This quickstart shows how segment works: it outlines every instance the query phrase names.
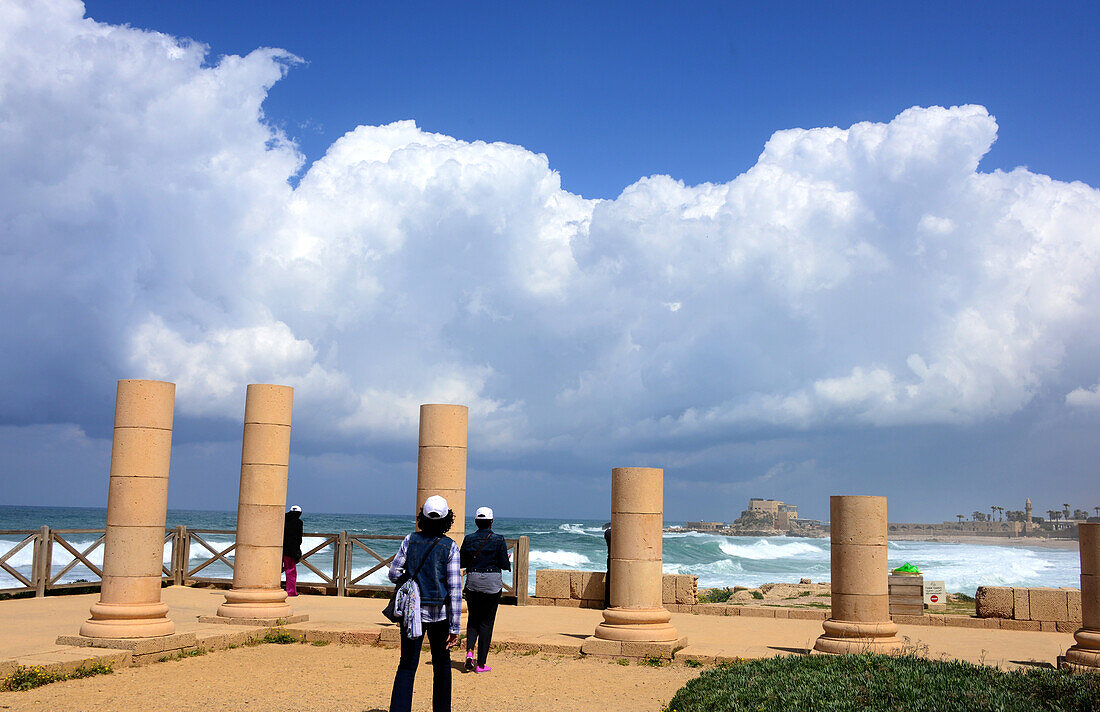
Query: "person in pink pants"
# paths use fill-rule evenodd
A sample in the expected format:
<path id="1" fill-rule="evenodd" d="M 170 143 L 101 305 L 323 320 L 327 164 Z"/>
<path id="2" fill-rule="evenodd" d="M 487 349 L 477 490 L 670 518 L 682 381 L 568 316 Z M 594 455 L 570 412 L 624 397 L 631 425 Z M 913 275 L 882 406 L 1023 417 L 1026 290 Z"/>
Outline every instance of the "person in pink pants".
<path id="1" fill-rule="evenodd" d="M 302 555 L 301 545 L 303 538 L 303 524 L 301 520 L 301 506 L 294 505 L 285 515 L 283 538 L 283 569 L 286 579 L 286 591 L 288 596 L 297 596 L 297 575 L 296 566 Z"/>

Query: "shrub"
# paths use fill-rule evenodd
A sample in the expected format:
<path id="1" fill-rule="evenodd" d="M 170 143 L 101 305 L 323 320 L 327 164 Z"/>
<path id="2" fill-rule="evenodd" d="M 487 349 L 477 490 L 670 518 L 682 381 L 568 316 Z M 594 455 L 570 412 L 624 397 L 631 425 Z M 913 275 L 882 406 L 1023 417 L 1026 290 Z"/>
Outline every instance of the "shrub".
<path id="1" fill-rule="evenodd" d="M 751 594 L 753 598 L 758 600 L 762 600 L 764 597 L 763 593 L 757 590 L 752 590 Z"/>
<path id="2" fill-rule="evenodd" d="M 903 710 L 907 712 L 940 712 L 946 710 L 966 710 L 970 712 L 1032 712 L 1036 710 L 1058 710 L 1066 712 L 1083 712 L 1100 709 L 1100 681 L 1091 675 L 1074 675 L 1054 670 L 1006 671 L 959 661 L 929 660 L 912 656 L 893 657 L 869 654 L 833 656 L 794 656 L 757 660 L 705 672 L 679 690 L 666 709 L 682 712 L 789 712 L 793 710 L 872 712 Z"/>
<path id="3" fill-rule="evenodd" d="M 728 588 L 713 588 L 706 591 L 698 599 L 699 603 L 726 603 L 734 593 L 733 589 Z"/>

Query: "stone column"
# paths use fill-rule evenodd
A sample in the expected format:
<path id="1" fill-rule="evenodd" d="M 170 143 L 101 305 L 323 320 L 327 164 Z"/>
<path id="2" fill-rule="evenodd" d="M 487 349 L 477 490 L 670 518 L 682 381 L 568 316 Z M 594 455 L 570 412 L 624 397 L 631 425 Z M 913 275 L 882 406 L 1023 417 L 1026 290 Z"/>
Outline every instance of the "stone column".
<path id="1" fill-rule="evenodd" d="M 815 643 L 814 650 L 829 653 L 885 652 L 898 647 L 897 625 L 890 620 L 889 609 L 887 547 L 887 498 L 874 496 L 831 496 L 830 501 L 831 550 L 831 617 L 823 623 L 824 633 Z"/>
<path id="2" fill-rule="evenodd" d="M 1100 523 L 1079 523 L 1078 527 L 1081 568 L 1081 599 L 1082 627 L 1074 633 L 1076 644 L 1071 646 L 1059 660 L 1059 667 L 1081 672 L 1100 670 Z"/>
<path id="3" fill-rule="evenodd" d="M 287 492 L 293 388 L 287 386 L 266 384 L 250 384 L 247 388 L 245 410 L 233 586 L 226 594 L 226 601 L 218 608 L 217 615 L 224 618 L 270 619 L 289 618 L 293 612 L 281 587 L 282 538 Z"/>
<path id="4" fill-rule="evenodd" d="M 416 502 L 416 512 L 419 512 L 425 500 L 431 495 L 439 495 L 445 498 L 450 508 L 455 514 L 454 525 L 447 535 L 460 545 L 464 536 L 467 456 L 468 407 L 460 405 L 436 404 L 420 405 L 419 440 Z"/>
<path id="5" fill-rule="evenodd" d="M 174 403 L 175 383 L 146 380 L 119 380 L 117 389 L 100 600 L 91 606 L 91 617 L 81 625 L 80 635 L 94 638 L 145 638 L 172 635 L 175 625 L 167 616 L 168 606 L 160 600 Z"/>
<path id="6" fill-rule="evenodd" d="M 673 648 L 684 641 L 670 621 L 670 614 L 662 605 L 663 470 L 658 468 L 636 468 L 614 468 L 612 472 L 611 545 L 611 576 L 610 607 L 603 611 L 604 620 L 596 627 L 594 639 L 588 639 L 582 649 L 585 653 L 636 656 L 650 654 L 671 656 Z"/>

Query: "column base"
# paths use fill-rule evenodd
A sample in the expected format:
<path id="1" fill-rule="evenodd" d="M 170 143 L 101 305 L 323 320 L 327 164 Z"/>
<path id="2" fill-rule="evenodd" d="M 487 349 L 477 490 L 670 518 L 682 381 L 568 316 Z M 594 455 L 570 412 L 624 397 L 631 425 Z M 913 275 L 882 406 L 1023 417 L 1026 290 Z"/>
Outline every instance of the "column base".
<path id="1" fill-rule="evenodd" d="M 219 615 L 211 616 L 198 616 L 197 619 L 199 623 L 214 624 L 269 627 L 301 623 L 309 620 L 309 614 L 294 614 L 284 617 L 261 617 L 257 618 L 239 617 L 228 617 Z"/>
<path id="2" fill-rule="evenodd" d="M 672 641 L 661 642 L 641 641 L 629 641 L 609 640 L 592 636 L 585 639 L 581 647 L 582 654 L 594 656 L 637 658 L 649 658 L 672 659 L 676 651 L 686 646 L 688 641 L 685 636 Z"/>
<path id="3" fill-rule="evenodd" d="M 128 650 L 135 656 L 162 655 L 169 654 L 196 646 L 196 635 L 192 633 L 180 633 L 149 639 L 127 638 L 99 638 L 82 635 L 67 635 L 59 636 L 56 640 L 57 645 Z"/>
<path id="4" fill-rule="evenodd" d="M 217 609 L 217 616 L 224 618 L 274 619 L 287 619 L 293 616 L 293 610 L 286 600 L 286 593 L 281 589 L 231 589 L 226 592 L 226 601 Z"/>
<path id="5" fill-rule="evenodd" d="M 681 637 L 675 627 L 670 624 L 670 613 L 664 608 L 637 609 L 629 608 L 609 608 L 604 611 L 604 621 L 597 626 L 594 637 L 603 640 L 625 642 L 666 643 L 678 641 Z"/>
<path id="6" fill-rule="evenodd" d="M 820 653 L 837 654 L 855 654 L 867 652 L 882 654 L 894 652 L 901 646 L 902 642 L 896 635 L 898 630 L 897 625 L 890 621 L 869 623 L 829 619 L 823 622 L 824 634 L 816 640 L 813 650 Z"/>
<path id="7" fill-rule="evenodd" d="M 171 635 L 176 631 L 173 621 L 167 618 L 168 606 L 162 602 L 139 604 L 118 604 L 97 602 L 90 607 L 91 617 L 82 624 L 79 635 L 90 638 L 115 639 L 130 639 L 151 638 Z"/>
<path id="8" fill-rule="evenodd" d="M 1083 628 L 1074 633 L 1076 644 L 1067 649 L 1066 653 L 1058 658 L 1058 668 L 1077 672 L 1100 672 L 1100 631 Z"/>

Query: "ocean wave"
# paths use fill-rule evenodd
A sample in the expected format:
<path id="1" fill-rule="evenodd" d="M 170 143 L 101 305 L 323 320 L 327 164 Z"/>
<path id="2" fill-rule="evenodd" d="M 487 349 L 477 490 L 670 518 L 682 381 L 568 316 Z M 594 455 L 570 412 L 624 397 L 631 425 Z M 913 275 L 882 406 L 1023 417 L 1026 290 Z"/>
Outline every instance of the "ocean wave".
<path id="1" fill-rule="evenodd" d="M 530 550 L 529 555 L 529 565 L 530 569 L 540 568 L 580 568 L 593 563 L 588 557 L 581 553 L 565 550 L 548 551 L 538 550 Z"/>
<path id="2" fill-rule="evenodd" d="M 701 532 L 691 531 L 665 532 L 662 537 L 668 539 L 685 538 L 718 539 L 719 535 L 710 534 Z"/>
<path id="3" fill-rule="evenodd" d="M 583 525 L 575 523 L 565 523 L 558 526 L 558 530 L 569 533 L 591 536 L 603 537 L 603 528 L 598 526 L 596 527 L 586 527 Z"/>
<path id="4" fill-rule="evenodd" d="M 775 544 L 766 539 L 761 539 L 755 543 L 747 545 L 742 545 L 727 541 L 720 542 L 719 547 L 721 551 L 729 556 L 745 559 L 756 560 L 771 560 L 775 559 L 812 556 L 817 557 L 828 556 L 828 550 L 805 542 L 795 542 Z"/>

